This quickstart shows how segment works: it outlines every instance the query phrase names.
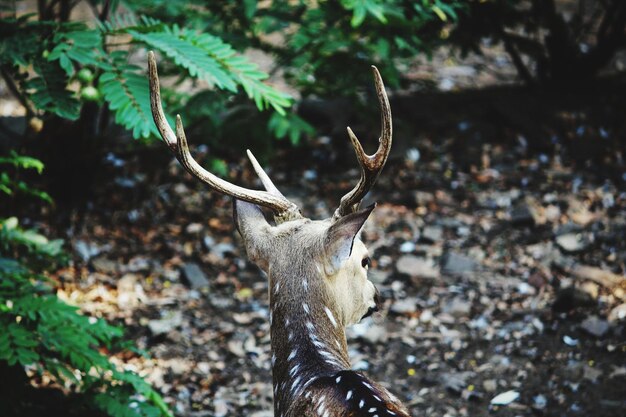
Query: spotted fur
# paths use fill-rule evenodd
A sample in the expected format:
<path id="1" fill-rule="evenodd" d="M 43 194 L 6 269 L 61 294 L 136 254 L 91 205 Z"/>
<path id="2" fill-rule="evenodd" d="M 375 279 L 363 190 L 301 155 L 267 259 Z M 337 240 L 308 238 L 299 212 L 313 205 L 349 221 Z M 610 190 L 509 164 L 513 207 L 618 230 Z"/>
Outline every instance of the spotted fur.
<path id="1" fill-rule="evenodd" d="M 339 221 L 314 221 L 303 219 L 286 222 L 276 226 L 269 225 L 255 206 L 246 203 L 236 202 L 236 221 L 249 255 L 269 275 L 269 284 L 274 411 L 276 417 L 387 417 L 391 416 L 408 417 L 408 410 L 381 386 L 370 380 L 365 375 L 350 370 L 345 331 L 346 326 L 357 322 L 377 305 L 377 290 L 367 278 L 367 249 L 357 236 L 372 207 L 345 217 Z"/>

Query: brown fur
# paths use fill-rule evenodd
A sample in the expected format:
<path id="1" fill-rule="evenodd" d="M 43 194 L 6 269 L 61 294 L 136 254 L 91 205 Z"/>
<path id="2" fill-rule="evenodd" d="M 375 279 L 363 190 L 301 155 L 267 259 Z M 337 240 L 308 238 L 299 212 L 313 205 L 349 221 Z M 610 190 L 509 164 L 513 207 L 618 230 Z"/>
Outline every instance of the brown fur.
<path id="1" fill-rule="evenodd" d="M 367 280 L 367 268 L 361 265 L 363 258 L 367 256 L 367 248 L 356 236 L 373 208 L 346 216 L 339 222 L 299 219 L 272 226 L 266 222 L 259 209 L 247 203 L 236 202 L 236 222 L 249 255 L 269 276 L 269 285 L 274 403 L 275 415 L 285 417 L 315 416 L 320 417 L 355 416 L 408 416 L 408 412 L 398 400 L 381 387 L 360 374 L 350 370 L 345 331 L 345 326 L 358 322 L 376 303 L 377 293 L 372 283 Z"/>

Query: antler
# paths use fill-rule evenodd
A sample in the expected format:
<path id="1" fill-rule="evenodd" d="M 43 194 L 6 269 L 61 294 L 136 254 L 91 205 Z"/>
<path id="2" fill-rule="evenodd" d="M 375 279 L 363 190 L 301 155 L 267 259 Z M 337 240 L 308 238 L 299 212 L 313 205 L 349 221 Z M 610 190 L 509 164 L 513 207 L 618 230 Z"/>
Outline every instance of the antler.
<path id="1" fill-rule="evenodd" d="M 185 169 L 191 174 L 206 184 L 211 188 L 219 192 L 247 202 L 266 207 L 273 211 L 277 220 L 285 221 L 301 217 L 300 212 L 296 205 L 285 198 L 274 185 L 248 149 L 247 153 L 255 169 L 267 191 L 252 190 L 235 185 L 216 176 L 203 168 L 195 161 L 190 152 L 180 116 L 176 115 L 176 134 L 171 128 L 165 117 L 161 102 L 159 81 L 154 53 L 150 51 L 148 55 L 150 88 L 151 108 L 155 123 L 164 141 Z"/>
<path id="2" fill-rule="evenodd" d="M 361 176 L 359 181 L 356 186 L 341 199 L 339 208 L 335 212 L 333 218 L 335 220 L 348 214 L 355 212 L 358 208 L 361 201 L 375 183 L 387 160 L 391 148 L 392 140 L 392 125 L 391 110 L 389 102 L 380 73 L 375 66 L 372 66 L 376 90 L 381 110 L 381 135 L 379 139 L 379 146 L 376 152 L 372 155 L 367 155 L 364 151 L 357 137 L 349 127 L 347 129 L 348 134 L 353 146 L 361 168 Z"/>

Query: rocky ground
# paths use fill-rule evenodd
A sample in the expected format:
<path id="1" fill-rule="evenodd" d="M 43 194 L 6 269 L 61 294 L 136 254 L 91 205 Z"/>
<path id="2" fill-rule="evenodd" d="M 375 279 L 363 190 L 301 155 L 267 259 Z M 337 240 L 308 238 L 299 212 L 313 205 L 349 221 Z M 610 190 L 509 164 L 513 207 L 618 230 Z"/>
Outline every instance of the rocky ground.
<path id="1" fill-rule="evenodd" d="M 437 145 L 422 138 L 390 161 L 370 199 L 380 203 L 362 233 L 373 257 L 372 279 L 384 295 L 384 310 L 349 330 L 349 346 L 354 368 L 363 370 L 406 401 L 415 416 L 543 415 L 548 416 L 622 416 L 626 407 L 626 274 L 626 178 L 601 173 L 625 172 L 621 155 L 608 155 L 605 169 L 591 170 L 575 166 L 561 153 L 534 153 L 520 144 L 486 146 L 475 166 L 464 173 L 452 164 L 458 148 L 450 140 Z M 74 253 L 74 266 L 58 272 L 59 295 L 91 314 L 126 324 L 128 336 L 149 352 L 152 358 L 126 357 L 126 365 L 146 375 L 180 416 L 272 416 L 267 280 L 248 260 L 231 220 L 231 201 L 208 191 L 181 171 L 176 162 L 150 170 L 150 163 L 137 154 L 127 160 L 110 153 L 107 180 L 103 181 L 79 228 L 70 230 L 68 239 Z M 330 215 L 342 194 L 351 187 L 359 172 L 354 169 L 341 174 L 323 172 L 315 162 L 279 163 L 272 176 L 283 191 L 303 207 L 305 214 L 318 219 Z M 249 169 L 233 164 L 232 175 L 248 187 L 255 182 Z M 310 152 L 334 152 L 321 142 Z M 289 161 L 288 153 L 275 159 Z"/>

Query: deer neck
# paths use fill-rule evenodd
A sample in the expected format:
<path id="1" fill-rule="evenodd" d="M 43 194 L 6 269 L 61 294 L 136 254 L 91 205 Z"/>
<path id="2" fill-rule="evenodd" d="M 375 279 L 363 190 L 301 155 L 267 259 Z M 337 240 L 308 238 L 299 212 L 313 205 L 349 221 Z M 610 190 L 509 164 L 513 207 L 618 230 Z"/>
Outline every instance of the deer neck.
<path id="1" fill-rule="evenodd" d="M 272 369 L 274 389 L 274 404 L 276 415 L 280 415 L 286 411 L 295 398 L 303 392 L 310 383 L 319 377 L 333 375 L 339 371 L 350 368 L 344 323 L 329 299 L 324 283 L 319 277 L 304 276 L 270 277 L 270 323 L 272 354 Z"/>

